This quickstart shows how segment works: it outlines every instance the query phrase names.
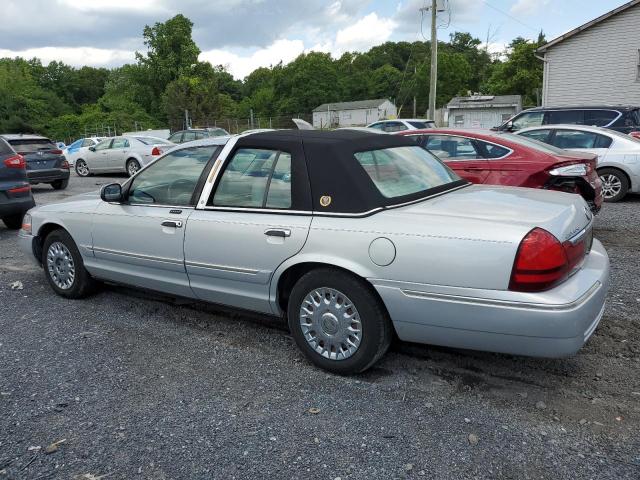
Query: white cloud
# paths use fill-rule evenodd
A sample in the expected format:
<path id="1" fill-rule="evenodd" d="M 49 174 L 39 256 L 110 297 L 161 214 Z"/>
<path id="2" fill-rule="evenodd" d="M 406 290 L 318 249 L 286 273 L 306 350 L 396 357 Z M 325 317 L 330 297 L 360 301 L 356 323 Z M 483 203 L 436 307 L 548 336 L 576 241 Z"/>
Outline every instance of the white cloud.
<path id="1" fill-rule="evenodd" d="M 385 42 L 391 35 L 396 27 L 396 22 L 389 18 L 380 18 L 375 12 L 367 15 L 359 20 L 355 23 L 337 32 L 332 53 L 340 54 L 346 51 L 362 51 Z"/>
<path id="2" fill-rule="evenodd" d="M 98 11 L 122 9 L 123 10 L 143 10 L 152 8 L 156 11 L 160 6 L 158 0 L 89 0 L 58 0 L 62 5 L 64 7 L 75 9 L 82 11 Z"/>
<path id="3" fill-rule="evenodd" d="M 288 63 L 304 52 L 304 43 L 300 40 L 294 40 L 280 39 L 264 49 L 260 49 L 248 55 L 243 56 L 223 50 L 215 49 L 202 52 L 199 58 L 202 61 L 207 61 L 214 65 L 223 65 L 228 67 L 230 73 L 235 77 L 240 79 L 246 76 L 252 71 L 260 67 L 266 67 L 277 64 L 279 62 Z"/>
<path id="4" fill-rule="evenodd" d="M 530 16 L 535 14 L 549 3 L 549 0 L 519 0 L 510 8 L 510 13 L 521 16 Z"/>
<path id="5" fill-rule="evenodd" d="M 134 60 L 135 56 L 134 51 L 106 49 L 89 47 L 42 47 L 22 50 L 18 51 L 14 50 L 0 49 L 0 58 L 5 57 L 21 57 L 29 59 L 35 57 L 39 58 L 43 64 L 47 64 L 52 61 L 60 61 L 78 67 L 86 65 L 91 66 L 117 66 Z"/>

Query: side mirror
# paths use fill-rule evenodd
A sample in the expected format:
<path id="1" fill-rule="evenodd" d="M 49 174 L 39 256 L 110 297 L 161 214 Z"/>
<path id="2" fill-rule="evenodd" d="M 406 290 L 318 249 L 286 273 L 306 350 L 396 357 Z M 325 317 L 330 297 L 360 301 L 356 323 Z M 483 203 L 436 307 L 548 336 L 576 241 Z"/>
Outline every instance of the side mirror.
<path id="1" fill-rule="evenodd" d="M 90 146 L 89 149 L 90 151 L 95 152 L 95 150 L 96 150 L 94 146 Z"/>
<path id="2" fill-rule="evenodd" d="M 120 203 L 123 199 L 122 186 L 118 183 L 114 183 L 103 186 L 100 192 L 100 196 L 103 201 L 108 202 L 115 202 Z"/>
<path id="3" fill-rule="evenodd" d="M 513 121 L 511 120 L 507 122 L 505 126 L 505 130 L 509 131 L 510 132 L 514 130 Z"/>

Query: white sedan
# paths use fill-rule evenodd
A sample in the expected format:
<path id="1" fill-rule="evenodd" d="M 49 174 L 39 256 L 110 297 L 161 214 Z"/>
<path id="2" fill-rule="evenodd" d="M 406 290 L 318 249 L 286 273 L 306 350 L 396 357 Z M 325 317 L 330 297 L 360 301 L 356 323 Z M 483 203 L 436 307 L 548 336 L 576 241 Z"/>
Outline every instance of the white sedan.
<path id="1" fill-rule="evenodd" d="M 94 146 L 88 148 L 75 162 L 75 170 L 78 175 L 84 177 L 97 173 L 125 172 L 132 175 L 175 145 L 170 141 L 148 136 L 119 136 L 106 139 Z"/>
<path id="2" fill-rule="evenodd" d="M 421 119 L 395 119 L 391 120 L 384 120 L 372 123 L 366 126 L 369 128 L 380 130 L 387 133 L 411 130 L 418 130 L 432 128 L 436 128 L 435 122 L 433 120 Z"/>
<path id="3" fill-rule="evenodd" d="M 75 161 L 85 155 L 89 148 L 96 145 L 104 139 L 103 137 L 88 137 L 84 138 L 81 138 L 77 140 L 69 145 L 63 148 L 63 153 L 66 159 L 72 168 L 75 164 Z"/>
<path id="4" fill-rule="evenodd" d="M 547 143 L 563 149 L 589 152 L 598 155 L 597 170 L 602 182 L 602 192 L 605 201 L 614 202 L 621 200 L 629 192 L 640 193 L 640 140 L 624 134 L 605 128 L 590 126 L 572 125 L 546 125 L 518 130 L 516 134 Z"/>

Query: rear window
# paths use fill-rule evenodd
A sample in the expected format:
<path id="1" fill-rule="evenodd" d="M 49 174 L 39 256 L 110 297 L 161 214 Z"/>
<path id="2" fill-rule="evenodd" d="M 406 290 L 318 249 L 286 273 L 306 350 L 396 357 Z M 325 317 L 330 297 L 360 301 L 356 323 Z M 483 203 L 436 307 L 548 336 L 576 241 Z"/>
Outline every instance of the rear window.
<path id="1" fill-rule="evenodd" d="M 159 145 L 157 144 L 166 145 L 170 145 L 171 143 L 166 140 L 160 139 L 161 138 L 149 137 L 135 137 L 136 139 L 146 145 Z"/>
<path id="2" fill-rule="evenodd" d="M 0 155 L 13 155 L 14 151 L 11 147 L 4 139 L 0 138 Z"/>
<path id="3" fill-rule="evenodd" d="M 418 129 L 434 128 L 434 124 L 433 122 L 419 121 L 408 121 L 409 124 Z"/>
<path id="4" fill-rule="evenodd" d="M 433 155 L 422 148 L 417 146 L 405 146 L 377 150 L 358 152 L 354 156 L 371 179 L 381 194 L 387 198 L 403 197 L 425 191 L 460 180 L 456 174 L 442 163 Z"/>
<path id="5" fill-rule="evenodd" d="M 47 139 L 16 139 L 14 140 L 9 140 L 9 142 L 14 148 L 18 153 L 32 153 L 45 150 L 50 150 L 58 148 L 53 142 Z"/>

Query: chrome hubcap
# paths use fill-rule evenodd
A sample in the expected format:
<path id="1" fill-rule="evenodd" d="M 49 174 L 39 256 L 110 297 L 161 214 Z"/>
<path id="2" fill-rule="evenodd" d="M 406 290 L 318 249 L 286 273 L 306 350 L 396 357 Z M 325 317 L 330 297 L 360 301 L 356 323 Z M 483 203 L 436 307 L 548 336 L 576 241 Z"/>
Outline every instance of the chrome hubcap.
<path id="1" fill-rule="evenodd" d="M 136 174 L 139 169 L 137 162 L 133 161 L 132 161 L 128 163 L 128 172 L 130 176 Z"/>
<path id="2" fill-rule="evenodd" d="M 604 198 L 610 198 L 614 197 L 620 193 L 622 186 L 621 180 L 614 175 L 610 174 L 605 175 L 601 176 L 602 186 L 602 191 Z"/>
<path id="3" fill-rule="evenodd" d="M 88 167 L 84 161 L 79 161 L 76 166 L 76 170 L 79 175 L 84 176 L 88 175 L 89 171 Z"/>
<path id="4" fill-rule="evenodd" d="M 74 282 L 75 276 L 75 264 L 72 255 L 65 245 L 60 242 L 53 242 L 50 246 L 47 252 L 47 266 L 50 277 L 56 286 L 65 290 L 71 288 Z"/>
<path id="5" fill-rule="evenodd" d="M 310 346 L 320 355 L 331 360 L 345 360 L 357 352 L 362 339 L 362 327 L 359 313 L 351 300 L 341 292 L 332 288 L 322 287 L 309 292 L 304 299 L 300 308 L 299 319 L 303 335 Z"/>

